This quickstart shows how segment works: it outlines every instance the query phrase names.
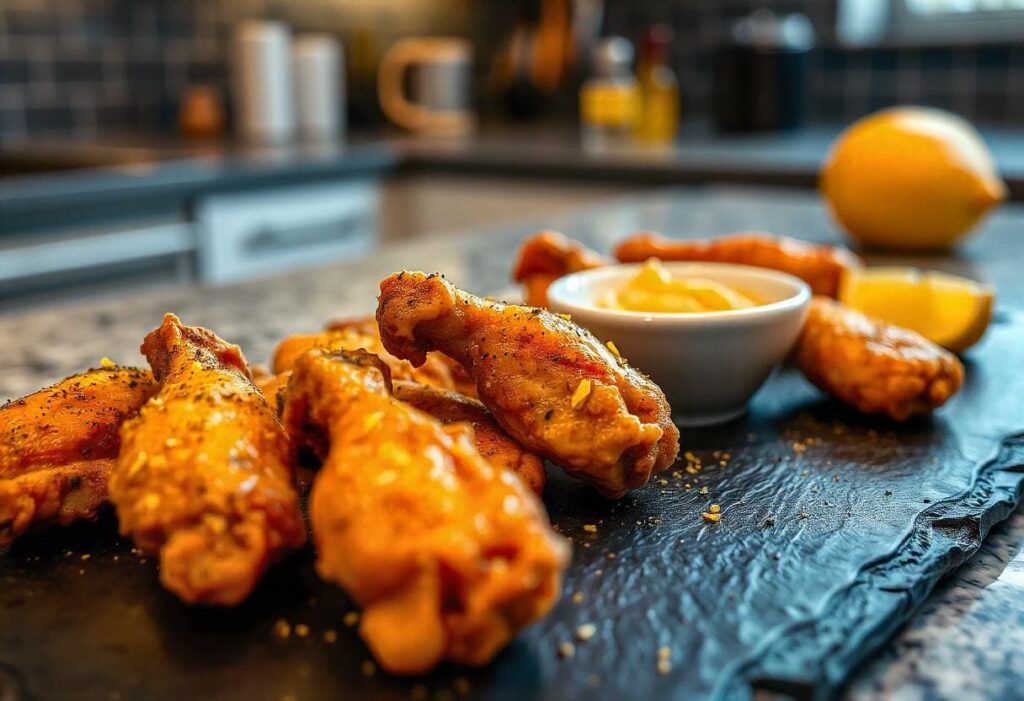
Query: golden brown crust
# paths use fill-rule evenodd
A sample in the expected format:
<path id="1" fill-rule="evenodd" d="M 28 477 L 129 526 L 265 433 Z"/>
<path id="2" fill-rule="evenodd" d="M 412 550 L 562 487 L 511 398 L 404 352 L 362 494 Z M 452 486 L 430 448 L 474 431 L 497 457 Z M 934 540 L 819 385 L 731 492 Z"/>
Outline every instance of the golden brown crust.
<path id="1" fill-rule="evenodd" d="M 538 494 L 542 494 L 546 481 L 543 459 L 528 451 L 503 431 L 481 402 L 451 391 L 407 381 L 394 381 L 393 386 L 394 396 L 445 424 L 462 423 L 470 425 L 473 429 L 471 439 L 476 450 L 495 468 L 512 471 L 522 479 L 531 490 Z"/>
<path id="2" fill-rule="evenodd" d="M 296 361 L 288 392 L 285 422 L 298 449 L 306 443 L 326 456 L 313 488 L 311 512 L 318 557 L 317 570 L 323 578 L 338 583 L 363 608 L 359 632 L 382 667 L 393 674 L 423 673 L 444 660 L 473 665 L 486 664 L 521 628 L 545 614 L 556 601 L 569 553 L 566 542 L 551 530 L 540 502 L 514 477 L 492 467 L 473 449 L 464 426 L 446 426 L 391 396 L 386 367 L 377 357 L 361 352 L 330 354 L 315 349 Z"/>
<path id="3" fill-rule="evenodd" d="M 107 477 L 120 448 L 119 428 L 124 420 L 137 412 L 139 408 L 156 390 L 156 383 L 149 372 L 133 368 L 112 367 L 92 370 L 65 379 L 49 387 L 0 407 L 0 546 L 4 546 L 31 527 L 51 522 L 64 524 L 93 517 L 107 498 Z"/>
<path id="4" fill-rule="evenodd" d="M 308 350 L 316 348 L 332 351 L 355 350 L 365 350 L 378 356 L 387 363 L 394 378 L 409 380 L 445 389 L 449 389 L 473 396 L 475 390 L 464 369 L 455 362 L 439 353 L 431 353 L 422 366 L 417 367 L 388 353 L 383 346 L 373 316 L 332 322 L 324 331 L 310 334 L 297 334 L 284 339 L 275 350 L 272 365 L 274 373 L 281 373 L 291 369 L 298 358 Z"/>
<path id="5" fill-rule="evenodd" d="M 794 353 L 795 362 L 807 378 L 822 390 L 862 412 L 885 415 L 898 421 L 929 412 L 942 405 L 959 390 L 963 380 L 963 366 L 956 357 L 916 333 L 870 318 L 839 303 L 823 297 L 815 297 L 811 304 L 808 317 Z"/>
<path id="6" fill-rule="evenodd" d="M 524 286 L 525 301 L 528 306 L 548 307 L 547 289 L 555 280 L 571 273 L 603 266 L 612 262 L 610 259 L 557 232 L 551 231 L 539 231 L 524 241 L 520 247 L 517 260 L 513 269 L 513 279 Z"/>
<path id="7" fill-rule="evenodd" d="M 121 429 L 122 449 L 110 481 L 110 497 L 117 510 L 122 534 L 130 535 L 142 550 L 160 553 L 162 584 L 188 603 L 235 605 L 248 595 L 270 562 L 282 553 L 304 543 L 305 533 L 293 480 L 288 439 L 275 414 L 249 378 L 249 370 L 240 350 L 205 329 L 185 326 L 170 313 L 159 327 L 147 336 L 141 348 L 161 382 L 160 391 Z"/>
<path id="8" fill-rule="evenodd" d="M 615 247 L 615 256 L 621 262 L 643 262 L 651 258 L 667 261 L 691 261 L 733 263 L 773 269 L 801 278 L 810 286 L 813 294 L 836 297 L 842 277 L 846 270 L 862 266 L 862 260 L 844 248 L 806 242 L 791 238 L 756 232 L 745 232 L 703 240 L 672 240 L 656 233 L 640 233 L 622 241 Z"/>
<path id="9" fill-rule="evenodd" d="M 521 444 L 556 463 L 572 475 L 587 481 L 608 497 L 620 497 L 631 489 L 646 484 L 651 475 L 669 467 L 678 453 L 678 431 L 671 420 L 671 410 L 661 390 L 645 376 L 624 363 L 586 331 L 566 319 L 539 309 L 486 301 L 455 288 L 439 276 L 409 271 L 393 275 L 382 282 L 377 317 L 385 348 L 398 356 L 420 364 L 428 351 L 439 350 L 466 367 L 475 380 L 479 398 L 503 428 Z"/>

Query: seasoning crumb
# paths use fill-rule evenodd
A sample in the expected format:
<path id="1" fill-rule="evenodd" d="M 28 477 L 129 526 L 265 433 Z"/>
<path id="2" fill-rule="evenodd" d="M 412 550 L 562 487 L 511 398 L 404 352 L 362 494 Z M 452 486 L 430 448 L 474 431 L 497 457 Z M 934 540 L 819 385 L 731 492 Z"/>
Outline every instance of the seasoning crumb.
<path id="1" fill-rule="evenodd" d="M 323 637 L 324 642 L 328 644 L 332 644 L 336 642 L 338 638 L 338 634 L 335 630 L 331 629 L 324 632 Z"/>
<path id="2" fill-rule="evenodd" d="M 721 519 L 721 513 L 714 513 L 704 512 L 701 517 L 707 522 L 712 523 L 718 523 Z"/>
<path id="3" fill-rule="evenodd" d="M 772 516 L 767 516 L 764 522 L 764 527 L 767 528 L 771 527 L 775 525 L 775 518 Z"/>
<path id="4" fill-rule="evenodd" d="M 374 675 L 376 670 L 376 666 L 373 662 L 369 660 L 364 660 L 361 665 L 361 671 L 364 676 L 369 677 Z"/>
<path id="5" fill-rule="evenodd" d="M 698 491 L 699 495 L 705 496 L 709 494 L 710 492 L 709 488 L 706 486 L 702 486 Z"/>
<path id="6" fill-rule="evenodd" d="M 572 642 L 564 641 L 558 647 L 558 655 L 562 658 L 572 658 L 575 654 L 575 647 Z"/>
<path id="7" fill-rule="evenodd" d="M 116 367 L 116 363 L 108 357 L 106 356 L 100 359 L 99 363 L 102 368 L 108 369 Z"/>
<path id="8" fill-rule="evenodd" d="M 662 675 L 666 675 L 670 673 L 672 667 L 670 659 L 659 659 L 656 664 L 656 668 L 658 673 Z"/>
<path id="9" fill-rule="evenodd" d="M 583 379 L 577 386 L 571 398 L 571 405 L 572 409 L 579 409 L 585 404 L 591 393 L 592 389 L 592 382 L 588 379 Z"/>
<path id="10" fill-rule="evenodd" d="M 584 596 L 582 592 L 576 592 L 572 594 L 571 599 L 573 603 L 578 604 L 582 603 L 584 600 Z"/>
<path id="11" fill-rule="evenodd" d="M 273 632 L 276 637 L 280 639 L 285 639 L 289 637 L 291 633 L 291 625 L 283 618 L 276 621 Z"/>
<path id="12" fill-rule="evenodd" d="M 711 514 L 716 514 L 721 512 L 721 508 L 719 504 L 711 504 L 708 510 Z"/>
<path id="13" fill-rule="evenodd" d="M 617 554 L 613 552 L 610 552 L 606 554 L 606 559 L 609 560 L 614 560 L 617 558 Z"/>
<path id="14" fill-rule="evenodd" d="M 884 496 L 890 496 L 894 493 L 892 491 L 887 489 L 887 490 L 884 491 Z"/>
<path id="15" fill-rule="evenodd" d="M 781 558 L 781 553 L 776 552 L 776 553 L 773 554 L 773 558 L 775 561 L 779 561 Z"/>
<path id="16" fill-rule="evenodd" d="M 585 642 L 591 639 L 596 634 L 597 630 L 596 626 L 590 622 L 579 626 L 576 631 L 576 638 L 582 642 Z"/>
<path id="17" fill-rule="evenodd" d="M 359 613 L 355 611 L 351 611 L 346 613 L 343 617 L 343 622 L 346 626 L 350 627 L 354 627 L 358 623 L 359 619 Z"/>
<path id="18" fill-rule="evenodd" d="M 798 516 L 797 516 L 799 520 L 804 520 L 808 518 L 809 518 L 809 514 L 807 512 L 801 511 L 800 513 L 799 511 Z"/>
<path id="19" fill-rule="evenodd" d="M 658 651 L 658 659 L 671 659 L 671 649 L 667 646 L 661 646 Z"/>
<path id="20" fill-rule="evenodd" d="M 590 533 L 596 533 L 598 529 L 595 524 L 586 524 L 582 527 L 584 531 Z"/>
<path id="21" fill-rule="evenodd" d="M 294 631 L 297 637 L 302 638 L 308 637 L 310 633 L 310 629 L 308 625 L 300 623 L 294 627 Z"/>
<path id="22" fill-rule="evenodd" d="M 83 561 L 87 561 L 91 558 L 91 554 L 87 553 L 86 554 L 82 554 L 80 559 Z"/>
<path id="23" fill-rule="evenodd" d="M 661 486 L 668 486 L 669 484 L 668 480 L 663 478 L 658 480 L 658 484 Z"/>

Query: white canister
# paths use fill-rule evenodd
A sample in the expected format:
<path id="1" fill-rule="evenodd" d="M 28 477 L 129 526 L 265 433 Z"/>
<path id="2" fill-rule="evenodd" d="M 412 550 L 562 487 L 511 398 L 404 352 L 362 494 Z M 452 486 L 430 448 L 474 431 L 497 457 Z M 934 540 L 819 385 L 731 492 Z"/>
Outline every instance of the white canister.
<path id="1" fill-rule="evenodd" d="M 238 26 L 234 33 L 232 65 L 233 81 L 234 116 L 237 133 L 248 140 L 274 144 L 287 142 L 293 137 L 295 129 L 290 63 L 290 31 L 284 23 L 265 21 L 249 21 Z"/>
<path id="2" fill-rule="evenodd" d="M 311 34 L 297 37 L 292 49 L 292 67 L 297 117 L 299 132 L 304 139 L 316 141 L 337 139 L 344 130 L 344 113 L 345 93 L 342 52 L 338 40 L 327 35 Z"/>

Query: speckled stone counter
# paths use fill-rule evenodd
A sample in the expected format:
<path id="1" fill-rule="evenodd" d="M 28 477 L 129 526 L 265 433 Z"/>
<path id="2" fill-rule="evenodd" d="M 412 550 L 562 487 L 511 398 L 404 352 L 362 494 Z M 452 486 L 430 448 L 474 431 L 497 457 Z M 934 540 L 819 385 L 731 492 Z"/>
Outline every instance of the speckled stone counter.
<path id="1" fill-rule="evenodd" d="M 526 221 L 494 231 L 469 232 L 382 250 L 368 258 L 229 287 L 161 290 L 27 313 L 0 316 L 0 399 L 20 395 L 109 357 L 121 363 L 143 362 L 136 349 L 143 335 L 157 324 L 164 311 L 176 311 L 188 324 L 200 324 L 241 345 L 253 362 L 265 362 L 278 339 L 290 333 L 318 328 L 328 318 L 371 312 L 379 279 L 399 268 L 443 271 L 453 282 L 484 295 L 507 290 L 508 268 L 520 237 L 541 226 L 558 229 L 601 247 L 637 229 L 653 229 L 680 236 L 706 235 L 741 229 L 758 228 L 815 240 L 838 240 L 838 234 L 813 195 L 781 191 L 708 188 L 671 190 L 610 202 L 606 205 L 544 221 Z M 1020 511 L 997 530 L 982 551 L 938 588 L 911 624 L 853 679 L 846 693 L 851 699 L 986 699 L 1022 697 L 1024 690 L 1024 514 Z M 955 256 L 927 259 L 870 256 L 871 262 L 926 265 L 996 283 L 998 290 L 997 314 L 1007 309 L 1024 307 L 1024 277 L 1019 274 L 1024 254 L 1024 207 L 1012 206 L 993 217 Z"/>

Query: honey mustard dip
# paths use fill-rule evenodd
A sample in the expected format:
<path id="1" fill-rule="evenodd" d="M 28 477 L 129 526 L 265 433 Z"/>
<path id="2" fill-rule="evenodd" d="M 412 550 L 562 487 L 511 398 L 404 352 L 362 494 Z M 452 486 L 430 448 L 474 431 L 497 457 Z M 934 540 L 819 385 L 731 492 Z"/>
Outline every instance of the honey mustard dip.
<path id="1" fill-rule="evenodd" d="M 628 311 L 658 313 L 699 313 L 744 309 L 760 305 L 755 299 L 748 294 L 713 280 L 700 276 L 675 277 L 656 259 L 651 259 L 630 279 L 621 287 L 608 293 L 597 302 L 601 307 Z"/>

